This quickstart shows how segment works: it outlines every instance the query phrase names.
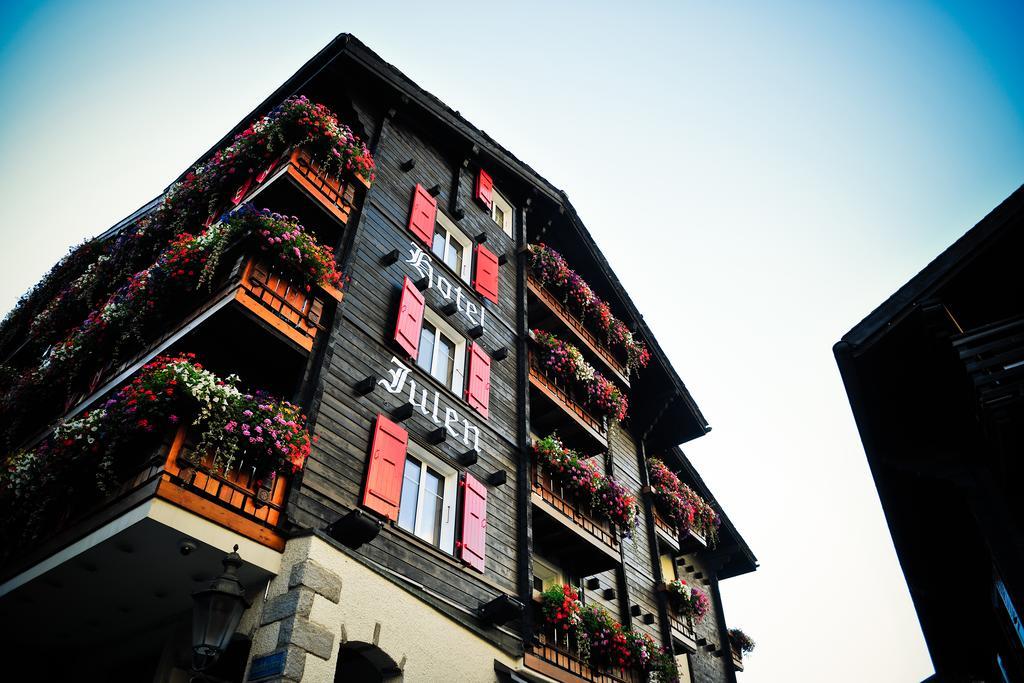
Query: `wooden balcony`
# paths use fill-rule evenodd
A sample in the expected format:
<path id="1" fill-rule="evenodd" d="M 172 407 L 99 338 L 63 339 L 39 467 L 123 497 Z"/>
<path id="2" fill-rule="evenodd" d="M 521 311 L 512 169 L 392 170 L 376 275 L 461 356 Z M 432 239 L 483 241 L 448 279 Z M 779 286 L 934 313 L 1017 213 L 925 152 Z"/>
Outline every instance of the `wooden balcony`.
<path id="1" fill-rule="evenodd" d="M 274 331 L 306 351 L 310 351 L 319 331 L 323 329 L 320 323 L 323 315 L 325 298 L 329 297 L 337 301 L 342 300 L 342 293 L 335 288 L 326 286 L 320 287 L 318 292 L 307 292 L 304 286 L 294 284 L 268 268 L 257 256 L 248 260 L 242 270 L 238 286 L 234 294 L 235 300 L 254 316 L 263 321 Z"/>
<path id="2" fill-rule="evenodd" d="M 260 186 L 274 181 L 280 178 L 287 178 L 303 190 L 343 224 L 347 223 L 354 206 L 357 185 L 369 188 L 369 182 L 363 177 L 347 173 L 344 177 L 327 175 L 305 149 L 300 148 L 293 151 L 287 159 L 282 162 L 276 162 L 245 185 L 235 198 L 234 203 L 240 203 L 250 194 L 259 190 Z"/>
<path id="3" fill-rule="evenodd" d="M 952 337 L 953 348 L 963 365 L 970 380 L 980 412 L 988 418 L 1003 419 L 1012 418 L 1011 407 L 1019 412 L 1019 405 L 1024 396 L 1024 317 L 1018 317 L 983 326 Z"/>
<path id="4" fill-rule="evenodd" d="M 232 462 L 229 467 L 221 471 L 215 470 L 212 456 L 195 454 L 187 427 L 183 426 L 175 434 L 163 462 L 153 462 L 148 469 L 138 475 L 144 478 L 160 476 L 155 495 L 269 547 L 283 552 L 284 539 L 276 530 L 283 521 L 283 510 L 289 478 L 281 474 L 264 482 L 256 482 L 254 468 L 241 457 Z"/>
<path id="5" fill-rule="evenodd" d="M 153 499 L 160 499 L 278 552 L 283 551 L 285 540 L 279 530 L 284 521 L 284 507 L 288 484 L 287 476 L 278 476 L 262 487 L 254 481 L 253 469 L 242 460 L 235 461 L 225 471 L 215 471 L 210 457 L 195 456 L 187 427 L 183 426 L 162 439 L 157 439 L 147 451 L 139 454 L 138 465 L 119 486 L 103 495 L 87 486 L 81 486 L 59 506 L 49 510 L 40 530 L 38 540 L 17 552 L 17 561 L 4 565 L 4 575 L 11 575 L 53 555 L 97 530 L 131 517 L 131 513 Z"/>
<path id="6" fill-rule="evenodd" d="M 664 595 L 667 602 L 667 610 L 670 630 L 677 653 L 684 651 L 691 654 L 695 653 L 697 649 L 697 641 L 692 622 L 689 617 L 679 612 L 678 607 L 679 595 L 668 592 L 664 582 L 658 582 L 655 586 L 655 591 Z"/>
<path id="7" fill-rule="evenodd" d="M 734 645 L 730 644 L 730 650 L 733 667 L 736 671 L 744 671 L 743 659 L 742 652 Z"/>
<path id="8" fill-rule="evenodd" d="M 664 544 L 663 549 L 672 551 L 677 554 L 683 554 L 703 550 L 708 547 L 707 539 L 702 535 L 692 528 L 682 533 L 662 514 L 656 503 L 652 507 L 654 526 L 660 542 Z M 642 491 L 645 495 L 651 495 L 651 488 L 646 486 Z"/>
<path id="9" fill-rule="evenodd" d="M 555 680 L 567 683 L 640 683 L 646 679 L 644 674 L 631 669 L 620 669 L 598 670 L 584 662 L 573 639 L 566 633 L 546 623 L 538 603 L 535 607 L 533 642 L 527 645 L 524 655 L 524 666 Z"/>
<path id="10" fill-rule="evenodd" d="M 663 517 L 656 506 L 652 506 L 654 527 L 663 551 L 667 550 L 676 555 L 680 549 L 680 542 L 678 530 Z"/>
<path id="11" fill-rule="evenodd" d="M 528 290 L 531 295 L 529 314 L 529 327 L 543 326 L 547 327 L 552 326 L 571 332 L 590 354 L 599 361 L 612 376 L 626 387 L 630 387 L 629 378 L 629 368 L 581 321 L 572 314 L 559 299 L 532 276 L 528 276 Z"/>
<path id="12" fill-rule="evenodd" d="M 541 467 L 534 463 L 531 468 L 532 500 L 535 510 L 541 513 L 534 515 L 534 542 L 551 556 L 559 558 L 560 564 L 574 574 L 586 576 L 615 567 L 621 562 L 618 537 L 609 523 L 596 519 L 587 509 L 583 507 Z"/>
<path id="13" fill-rule="evenodd" d="M 574 442 L 582 453 L 591 455 L 608 449 L 608 435 L 606 421 L 590 413 L 576 397 L 573 389 L 567 386 L 559 379 L 547 373 L 533 361 L 537 358 L 531 353 L 530 373 L 531 395 L 534 400 L 531 403 L 531 427 L 537 432 L 550 433 L 556 431 L 568 442 Z"/>

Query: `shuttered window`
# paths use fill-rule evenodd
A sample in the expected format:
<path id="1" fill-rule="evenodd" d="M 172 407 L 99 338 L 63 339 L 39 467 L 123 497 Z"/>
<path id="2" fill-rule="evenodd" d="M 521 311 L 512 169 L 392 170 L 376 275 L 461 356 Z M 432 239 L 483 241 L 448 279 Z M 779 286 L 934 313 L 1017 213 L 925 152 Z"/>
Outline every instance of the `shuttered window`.
<path id="1" fill-rule="evenodd" d="M 481 168 L 478 173 L 476 184 L 475 195 L 476 199 L 487 208 L 490 209 L 492 205 L 493 187 L 493 182 L 489 174 Z"/>
<path id="2" fill-rule="evenodd" d="M 470 348 L 469 379 L 466 395 L 467 402 L 485 418 L 489 418 L 490 371 L 491 359 L 479 344 L 473 343 Z"/>
<path id="3" fill-rule="evenodd" d="M 483 245 L 477 245 L 476 250 L 476 259 L 474 281 L 474 289 L 486 298 L 498 304 L 498 259 L 492 252 Z"/>
<path id="4" fill-rule="evenodd" d="M 398 345 L 409 354 L 410 358 L 416 359 L 417 357 L 424 312 L 424 296 L 416 287 L 407 275 L 404 279 L 395 327 L 394 338 Z"/>
<path id="5" fill-rule="evenodd" d="M 417 184 L 414 192 L 408 227 L 411 232 L 430 247 L 433 242 L 434 228 L 437 211 L 437 201 L 422 185 Z"/>
<path id="6" fill-rule="evenodd" d="M 460 482 L 460 487 L 462 499 L 462 514 L 460 534 L 460 541 L 457 545 L 460 559 L 467 565 L 481 573 L 485 572 L 486 536 L 486 528 L 487 522 L 486 509 L 487 491 L 485 486 L 470 474 L 464 473 Z"/>
<path id="7" fill-rule="evenodd" d="M 383 415 L 377 415 L 370 451 L 362 505 L 392 520 L 397 520 L 408 444 L 408 434 L 406 430 Z"/>

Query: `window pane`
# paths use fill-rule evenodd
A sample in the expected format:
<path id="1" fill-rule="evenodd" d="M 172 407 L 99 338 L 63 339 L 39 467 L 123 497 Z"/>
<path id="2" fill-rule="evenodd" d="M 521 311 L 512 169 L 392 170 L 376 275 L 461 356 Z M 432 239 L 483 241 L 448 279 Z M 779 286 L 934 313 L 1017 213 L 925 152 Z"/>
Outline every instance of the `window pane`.
<path id="1" fill-rule="evenodd" d="M 429 373 L 432 373 L 433 365 L 434 343 L 436 332 L 436 328 L 428 322 L 424 320 L 420 336 L 417 359 L 417 365 Z"/>
<path id="2" fill-rule="evenodd" d="M 443 506 L 443 478 L 436 472 L 428 468 L 425 477 L 425 488 L 423 508 L 423 515 L 419 525 L 420 529 L 419 535 L 435 545 L 440 545 L 440 540 Z"/>
<path id="3" fill-rule="evenodd" d="M 442 228 L 438 226 L 435 231 L 433 238 L 432 251 L 436 256 L 442 259 L 445 259 L 446 241 L 447 232 Z"/>
<path id="4" fill-rule="evenodd" d="M 496 223 L 501 226 L 504 226 L 504 211 L 495 204 L 493 208 L 493 218 Z"/>
<path id="5" fill-rule="evenodd" d="M 451 387 L 454 368 L 454 361 L 455 345 L 443 335 L 439 334 L 436 338 L 436 342 L 438 346 L 438 361 L 432 376 L 444 383 L 446 386 Z"/>
<path id="6" fill-rule="evenodd" d="M 415 531 L 416 508 L 420 484 L 421 464 L 413 457 L 407 456 L 404 473 L 400 504 L 398 524 L 402 528 L 411 532 Z"/>
<path id="7" fill-rule="evenodd" d="M 451 240 L 445 258 L 445 263 L 461 276 L 461 272 L 463 256 L 463 246 L 454 240 Z"/>

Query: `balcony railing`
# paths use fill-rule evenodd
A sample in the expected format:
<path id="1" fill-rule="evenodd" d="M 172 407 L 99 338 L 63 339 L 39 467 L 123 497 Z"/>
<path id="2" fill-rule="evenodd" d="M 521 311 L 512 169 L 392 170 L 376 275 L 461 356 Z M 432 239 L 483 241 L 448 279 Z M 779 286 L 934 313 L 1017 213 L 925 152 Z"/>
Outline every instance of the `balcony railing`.
<path id="1" fill-rule="evenodd" d="M 119 486 L 103 495 L 77 495 L 63 502 L 63 507 L 48 512 L 37 541 L 29 544 L 36 549 L 24 555 L 27 560 L 51 554 L 152 498 L 162 499 L 268 547 L 281 551 L 284 547 L 284 537 L 279 533 L 289 478 L 279 475 L 262 485 L 255 480 L 253 467 L 240 458 L 223 470 L 214 469 L 210 456 L 196 456 L 187 427 L 183 426 L 155 445 L 137 468 Z"/>
<path id="2" fill-rule="evenodd" d="M 953 347 L 964 366 L 974 388 L 976 399 L 981 410 L 996 416 L 1008 406 L 1019 402 L 1024 395 L 1024 316 L 979 327 L 952 338 Z"/>
<path id="3" fill-rule="evenodd" d="M 273 179 L 286 174 L 319 202 L 342 223 L 347 223 L 354 206 L 356 182 L 368 188 L 369 184 L 363 177 L 348 174 L 344 177 L 327 175 L 305 149 L 299 147 L 282 163 L 276 162 L 242 187 L 233 202 L 240 203 L 252 191 L 256 189 L 269 178 Z"/>
<path id="4" fill-rule="evenodd" d="M 545 398 L 560 409 L 563 413 L 569 417 L 575 427 L 595 441 L 597 446 L 602 449 L 606 449 L 608 444 L 607 425 L 605 420 L 590 413 L 584 406 L 583 402 L 578 399 L 572 387 L 567 386 L 562 380 L 545 371 L 536 362 L 536 356 L 531 353 L 530 364 L 530 382 Z M 557 424 L 551 426 L 557 429 Z"/>
<path id="5" fill-rule="evenodd" d="M 742 652 L 734 644 L 730 644 L 730 650 L 733 667 L 737 671 L 743 671 L 744 669 Z"/>
<path id="6" fill-rule="evenodd" d="M 578 648 L 570 635 L 545 622 L 539 605 L 535 605 L 534 628 L 533 642 L 527 646 L 524 658 L 525 666 L 559 681 L 575 683 L 587 682 L 594 683 L 639 683 L 645 679 L 644 675 L 632 669 L 616 669 L 600 670 L 593 668 L 581 658 Z"/>
<path id="7" fill-rule="evenodd" d="M 603 342 L 574 315 L 569 310 L 560 300 L 533 277 L 529 275 L 527 284 L 529 291 L 550 310 L 551 314 L 566 328 L 572 332 L 596 358 L 597 358 L 615 375 L 617 379 L 627 387 L 629 386 L 629 369 Z M 535 326 L 538 321 L 531 320 L 531 326 Z"/>
<path id="8" fill-rule="evenodd" d="M 692 528 L 683 533 L 679 532 L 676 526 L 671 523 L 659 510 L 656 504 L 652 508 L 655 530 L 660 540 L 666 544 L 668 548 L 680 553 L 693 552 L 708 548 L 707 539 L 702 535 Z M 650 487 L 644 487 L 643 492 L 650 495 Z"/>
<path id="9" fill-rule="evenodd" d="M 320 323 L 323 315 L 325 295 L 338 301 L 342 298 L 342 292 L 332 287 L 322 286 L 319 292 L 307 292 L 304 286 L 294 284 L 268 268 L 257 256 L 247 261 L 242 271 L 235 297 L 240 304 L 279 333 L 305 350 L 310 352 L 318 332 L 323 329 Z"/>
<path id="10" fill-rule="evenodd" d="M 575 525 L 587 538 L 588 542 L 600 544 L 607 553 L 618 559 L 619 555 L 619 543 L 615 533 L 608 522 L 596 519 L 588 510 L 573 500 L 572 495 L 553 479 L 546 469 L 533 462 L 532 469 L 532 483 L 534 502 L 541 507 L 552 510 Z"/>

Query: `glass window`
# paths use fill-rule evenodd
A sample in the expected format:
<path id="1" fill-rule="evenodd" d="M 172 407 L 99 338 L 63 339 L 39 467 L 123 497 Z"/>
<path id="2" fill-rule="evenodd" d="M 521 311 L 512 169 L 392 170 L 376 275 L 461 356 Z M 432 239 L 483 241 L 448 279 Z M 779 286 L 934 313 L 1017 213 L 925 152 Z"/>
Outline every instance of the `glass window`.
<path id="1" fill-rule="evenodd" d="M 460 394 L 463 387 L 463 374 L 466 345 L 465 340 L 429 308 L 425 310 L 418 350 L 416 364 L 455 393 Z"/>
<path id="2" fill-rule="evenodd" d="M 554 564 L 542 558 L 535 553 L 533 559 L 533 586 L 535 590 L 540 591 L 546 590 L 556 585 L 563 585 L 567 582 L 565 573 Z"/>
<path id="3" fill-rule="evenodd" d="M 434 355 L 434 347 L 437 336 L 437 329 L 429 322 L 424 320 L 421 332 L 419 345 L 417 353 L 417 364 L 427 372 L 432 374 Z"/>
<path id="4" fill-rule="evenodd" d="M 433 254 L 450 268 L 465 282 L 470 282 L 470 271 L 472 248 L 472 242 L 443 212 L 438 212 L 431 250 Z"/>
<path id="5" fill-rule="evenodd" d="M 432 463 L 428 455 L 421 453 L 422 457 L 407 455 L 405 466 L 398 519 L 398 526 L 449 553 L 454 552 L 454 521 L 453 506 L 455 501 L 457 477 L 455 470 L 440 463 Z"/>
<path id="6" fill-rule="evenodd" d="M 661 562 L 662 574 L 665 582 L 668 582 L 678 578 L 677 567 L 675 559 L 669 554 L 663 554 L 660 558 Z"/>
<path id="7" fill-rule="evenodd" d="M 491 216 L 495 223 L 499 225 L 508 236 L 513 237 L 513 210 L 511 205 L 500 193 L 495 190 L 492 195 L 492 203 Z"/>

